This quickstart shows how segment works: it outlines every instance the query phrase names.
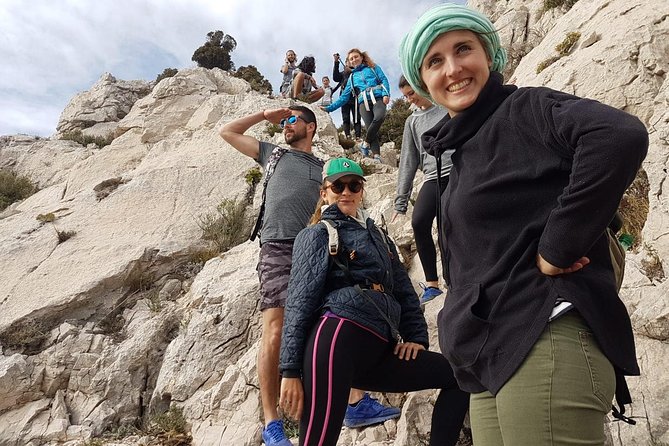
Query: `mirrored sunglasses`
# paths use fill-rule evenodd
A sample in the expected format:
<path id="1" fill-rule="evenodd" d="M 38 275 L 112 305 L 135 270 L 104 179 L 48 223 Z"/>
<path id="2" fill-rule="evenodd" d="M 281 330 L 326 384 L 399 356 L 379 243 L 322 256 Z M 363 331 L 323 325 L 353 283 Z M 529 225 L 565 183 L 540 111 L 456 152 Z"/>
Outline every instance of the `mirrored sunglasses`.
<path id="1" fill-rule="evenodd" d="M 345 188 L 347 187 L 351 193 L 357 193 L 361 191 L 363 187 L 363 181 L 353 180 L 349 182 L 345 182 L 337 180 L 327 187 L 331 189 L 335 194 L 339 194 L 343 193 Z"/>
<path id="2" fill-rule="evenodd" d="M 305 119 L 300 116 L 293 115 L 289 117 L 282 119 L 279 124 L 281 129 L 283 129 L 287 123 L 288 124 L 292 125 L 296 124 L 298 119 L 302 119 L 306 124 L 307 122 Z"/>

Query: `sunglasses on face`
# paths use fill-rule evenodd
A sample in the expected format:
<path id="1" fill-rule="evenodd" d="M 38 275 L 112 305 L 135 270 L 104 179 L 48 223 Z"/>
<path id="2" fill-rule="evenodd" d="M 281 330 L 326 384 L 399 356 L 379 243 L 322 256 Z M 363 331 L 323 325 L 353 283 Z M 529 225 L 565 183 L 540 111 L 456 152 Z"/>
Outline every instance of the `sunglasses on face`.
<path id="1" fill-rule="evenodd" d="M 305 119 L 300 116 L 294 115 L 293 115 L 288 118 L 285 118 L 281 120 L 279 124 L 281 129 L 282 129 L 288 124 L 292 125 L 296 124 L 298 119 L 302 119 L 306 124 L 307 122 Z"/>
<path id="2" fill-rule="evenodd" d="M 326 187 L 330 188 L 336 194 L 340 194 L 344 192 L 345 188 L 349 187 L 348 188 L 351 193 L 357 193 L 361 191 L 363 187 L 363 181 L 353 180 L 349 182 L 345 182 L 338 180 Z"/>

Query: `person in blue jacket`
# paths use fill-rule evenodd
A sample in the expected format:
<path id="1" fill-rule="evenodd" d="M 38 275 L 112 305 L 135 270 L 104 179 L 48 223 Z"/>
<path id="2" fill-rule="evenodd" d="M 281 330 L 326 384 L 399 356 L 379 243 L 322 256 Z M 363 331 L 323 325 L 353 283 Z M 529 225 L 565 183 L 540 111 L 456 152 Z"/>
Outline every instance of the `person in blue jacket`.
<path id="1" fill-rule="evenodd" d="M 361 148 L 363 155 L 371 154 L 375 159 L 380 159 L 380 153 L 379 130 L 385 119 L 386 109 L 390 99 L 390 85 L 381 67 L 375 64 L 368 54 L 354 47 L 347 53 L 347 61 L 352 71 L 338 99 L 330 105 L 322 108 L 329 113 L 336 110 L 353 98 L 365 124 L 366 130 L 365 140 Z"/>
<path id="2" fill-rule="evenodd" d="M 336 257 L 330 252 L 328 230 L 323 223 L 312 224 L 300 232 L 295 241 L 285 314 L 280 355 L 281 384 L 280 405 L 289 416 L 300 421 L 300 445 L 336 446 L 347 406 L 350 387 L 383 392 L 402 392 L 433 388 L 442 389 L 434 405 L 429 445 L 450 446 L 456 445 L 468 404 L 468 395 L 458 388 L 448 361 L 439 353 L 427 351 L 428 343 L 427 325 L 411 282 L 393 244 L 361 207 L 365 180 L 360 166 L 348 158 L 335 158 L 324 165 L 320 205 L 312 222 L 325 219 L 337 229 L 339 244 Z"/>
<path id="3" fill-rule="evenodd" d="M 501 73 L 508 59 L 495 26 L 485 15 L 462 5 L 444 4 L 426 11 L 401 42 L 399 55 L 404 75 L 415 91 L 447 109 L 448 115 L 423 135 L 422 142 L 427 152 L 438 158 L 445 150 L 454 149 L 449 183 L 441 201 L 439 235 L 448 294 L 439 317 L 439 337 L 441 349 L 453 367 L 460 387 L 472 393 L 470 416 L 474 443 L 478 446 L 603 445 L 605 441 L 604 423 L 615 394 L 618 404 L 632 402 L 623 376 L 640 374 L 629 314 L 617 291 L 608 232 L 626 188 L 631 184 L 648 150 L 648 132 L 639 118 L 596 101 L 543 87 L 523 87 L 504 84 Z M 624 409 L 612 413 L 624 421 Z"/>

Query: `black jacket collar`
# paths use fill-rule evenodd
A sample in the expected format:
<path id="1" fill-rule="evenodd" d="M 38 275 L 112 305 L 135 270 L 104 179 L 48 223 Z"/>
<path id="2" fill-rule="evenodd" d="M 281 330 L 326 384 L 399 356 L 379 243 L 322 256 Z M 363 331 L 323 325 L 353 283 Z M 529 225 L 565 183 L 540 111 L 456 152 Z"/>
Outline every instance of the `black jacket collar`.
<path id="1" fill-rule="evenodd" d="M 447 115 L 431 129 L 422 134 L 422 143 L 427 152 L 436 157 L 440 157 L 443 152 L 448 149 L 456 149 L 460 147 L 476 133 L 483 124 L 507 97 L 518 89 L 513 85 L 503 85 L 503 76 L 499 73 L 493 71 L 473 105 L 453 118 Z"/>

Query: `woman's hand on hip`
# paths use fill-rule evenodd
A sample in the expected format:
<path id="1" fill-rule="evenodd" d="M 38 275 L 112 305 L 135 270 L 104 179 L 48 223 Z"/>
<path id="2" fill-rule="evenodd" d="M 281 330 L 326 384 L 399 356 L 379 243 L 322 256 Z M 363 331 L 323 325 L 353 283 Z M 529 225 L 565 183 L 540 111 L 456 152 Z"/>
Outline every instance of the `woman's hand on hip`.
<path id="1" fill-rule="evenodd" d="M 281 382 L 280 397 L 279 405 L 288 416 L 294 420 L 298 421 L 300 420 L 304 405 L 304 394 L 301 378 L 282 378 Z"/>
<path id="2" fill-rule="evenodd" d="M 539 270 L 544 274 L 549 276 L 553 276 L 563 274 L 567 274 L 575 272 L 581 269 L 590 263 L 590 259 L 586 257 L 582 257 L 576 261 L 570 266 L 566 268 L 560 268 L 551 264 L 547 261 L 539 254 L 537 254 L 536 263 Z"/>
<path id="3" fill-rule="evenodd" d="M 398 356 L 399 359 L 409 360 L 412 359 L 416 359 L 418 351 L 426 349 L 423 345 L 411 342 L 404 342 L 406 343 L 396 344 L 394 350 L 394 354 Z"/>
<path id="4" fill-rule="evenodd" d="M 385 105 L 388 105 L 390 100 L 389 96 L 383 96 L 383 101 Z"/>

